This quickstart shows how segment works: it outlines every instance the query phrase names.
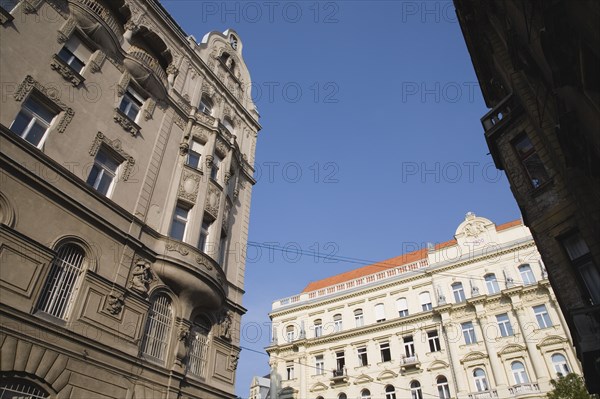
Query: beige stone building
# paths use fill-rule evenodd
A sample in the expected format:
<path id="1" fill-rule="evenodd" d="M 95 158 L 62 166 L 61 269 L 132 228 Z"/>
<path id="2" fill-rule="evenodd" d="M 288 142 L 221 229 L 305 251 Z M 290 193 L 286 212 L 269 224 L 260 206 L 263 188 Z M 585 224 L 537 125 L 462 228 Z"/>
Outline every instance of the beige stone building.
<path id="1" fill-rule="evenodd" d="M 550 379 L 568 372 L 580 372 L 571 339 L 529 230 L 519 220 L 498 226 L 489 220 L 469 213 L 457 229 L 453 240 L 422 249 L 309 284 L 300 294 L 274 302 L 270 314 L 273 324 L 273 343 L 266 348 L 271 360 L 271 398 L 355 399 L 446 398 L 475 399 L 500 398 L 543 398 L 551 388 Z"/>
<path id="2" fill-rule="evenodd" d="M 263 377 L 255 376 L 252 380 L 250 386 L 250 391 L 248 399 L 270 399 L 270 377 L 271 376 L 267 375 Z"/>
<path id="3" fill-rule="evenodd" d="M 2 85 L 0 125 L 0 325 L 0 397 L 61 398 L 234 398 L 235 373 L 239 354 L 239 334 L 245 266 L 244 250 L 247 240 L 254 157 L 260 116 L 245 89 L 250 87 L 250 76 L 242 56 L 243 42 L 234 30 L 207 33 L 200 42 L 184 33 L 157 0 L 26 0 L 0 2 L 0 78 Z"/>

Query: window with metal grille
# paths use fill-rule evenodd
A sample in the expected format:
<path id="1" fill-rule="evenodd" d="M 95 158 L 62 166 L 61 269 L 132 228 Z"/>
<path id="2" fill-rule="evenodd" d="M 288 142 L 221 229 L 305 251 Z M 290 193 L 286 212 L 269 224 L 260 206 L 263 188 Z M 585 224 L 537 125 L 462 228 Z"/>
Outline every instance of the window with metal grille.
<path id="1" fill-rule="evenodd" d="M 18 380 L 14 380 L 12 381 L 5 381 L 1 383 L 0 388 L 0 398 L 5 399 L 44 399 L 50 397 L 45 391 L 33 384 L 28 381 Z"/>
<path id="2" fill-rule="evenodd" d="M 73 244 L 66 244 L 59 247 L 57 254 L 52 263 L 48 277 L 38 304 L 38 310 L 42 311 L 60 319 L 67 319 L 72 306 L 73 300 L 79 287 L 85 255 L 84 251 L 78 246 Z"/>
<path id="3" fill-rule="evenodd" d="M 204 379 L 206 370 L 207 355 L 209 344 L 209 337 L 208 337 L 210 326 L 206 321 L 203 320 L 194 326 L 191 331 L 188 358 L 188 372 Z"/>
<path id="4" fill-rule="evenodd" d="M 150 311 L 148 316 L 144 339 L 142 346 L 142 354 L 157 360 L 164 360 L 168 345 L 171 333 L 173 314 L 171 301 L 169 297 L 163 294 L 159 294 L 153 298 Z"/>

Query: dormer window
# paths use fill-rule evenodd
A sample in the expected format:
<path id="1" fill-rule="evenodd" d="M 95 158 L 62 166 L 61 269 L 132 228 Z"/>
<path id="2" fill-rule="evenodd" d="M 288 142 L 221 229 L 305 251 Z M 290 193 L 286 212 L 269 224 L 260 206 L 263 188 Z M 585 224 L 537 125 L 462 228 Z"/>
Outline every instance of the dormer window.
<path id="1" fill-rule="evenodd" d="M 213 103 L 211 99 L 205 94 L 203 94 L 198 108 L 199 111 L 207 115 L 212 115 L 213 107 Z"/>

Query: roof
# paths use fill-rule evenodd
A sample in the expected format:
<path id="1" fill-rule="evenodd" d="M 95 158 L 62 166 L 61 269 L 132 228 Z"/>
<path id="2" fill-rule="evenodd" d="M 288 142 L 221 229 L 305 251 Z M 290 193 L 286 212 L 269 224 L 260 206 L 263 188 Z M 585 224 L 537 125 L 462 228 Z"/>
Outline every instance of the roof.
<path id="1" fill-rule="evenodd" d="M 428 253 L 426 247 L 418 250 L 411 252 L 366 266 L 309 283 L 302 292 L 309 292 L 336 285 L 348 281 L 352 280 L 379 272 L 383 270 L 390 269 L 420 260 L 427 259 Z M 522 225 L 522 221 L 519 219 L 496 226 L 497 231 L 504 230 L 515 226 Z M 453 239 L 435 245 L 435 249 L 437 250 L 453 246 L 457 244 L 457 240 Z"/>

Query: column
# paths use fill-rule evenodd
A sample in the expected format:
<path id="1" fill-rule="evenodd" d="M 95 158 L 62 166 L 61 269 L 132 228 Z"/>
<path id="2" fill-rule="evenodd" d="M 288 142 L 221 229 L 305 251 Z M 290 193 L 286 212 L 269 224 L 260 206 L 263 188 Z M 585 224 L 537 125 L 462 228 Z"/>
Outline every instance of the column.
<path id="1" fill-rule="evenodd" d="M 445 348 L 448 352 L 448 357 L 450 361 L 450 366 L 456 392 L 453 396 L 458 397 L 460 393 L 466 393 L 469 389 L 464 385 L 465 378 L 461 374 L 462 379 L 458 377 L 457 373 L 463 373 L 461 364 L 456 351 L 456 341 L 450 342 L 448 335 L 448 329 L 456 329 L 456 333 L 453 334 L 452 338 L 460 338 L 460 329 L 457 324 L 451 322 L 449 313 L 447 311 L 439 314 L 442 318 L 442 324 L 441 333 L 444 342 Z M 450 304 L 445 306 L 449 308 Z"/>
<path id="2" fill-rule="evenodd" d="M 534 343 L 527 339 L 526 332 L 523 327 L 527 322 L 528 318 L 527 319 L 526 311 L 523 306 L 519 304 L 519 305 L 513 307 L 515 313 L 518 321 L 520 330 L 525 342 L 525 344 L 529 353 L 529 357 L 533 366 L 535 374 L 536 374 L 535 378 L 538 382 L 542 379 L 547 380 L 548 378 L 547 368 L 543 362 L 542 356 L 540 352 Z"/>
<path id="3" fill-rule="evenodd" d="M 480 326 L 484 343 L 490 362 L 491 369 L 497 388 L 507 386 L 507 383 L 504 370 L 498 357 L 495 345 L 485 334 L 486 329 L 492 322 L 495 326 L 495 321 L 491 319 L 482 312 L 477 312 L 477 320 Z"/>

